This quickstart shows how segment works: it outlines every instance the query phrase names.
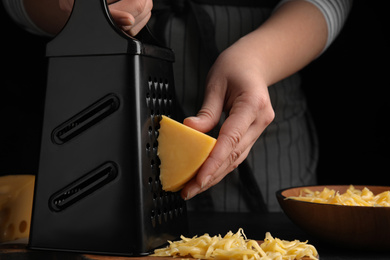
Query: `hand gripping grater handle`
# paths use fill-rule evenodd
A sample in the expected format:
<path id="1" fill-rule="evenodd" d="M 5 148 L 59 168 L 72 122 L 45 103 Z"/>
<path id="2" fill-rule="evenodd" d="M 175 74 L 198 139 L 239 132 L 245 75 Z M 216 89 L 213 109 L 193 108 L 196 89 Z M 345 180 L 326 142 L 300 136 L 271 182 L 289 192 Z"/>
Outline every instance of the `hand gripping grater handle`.
<path id="1" fill-rule="evenodd" d="M 173 62 L 174 56 L 171 50 L 166 49 L 151 33 L 147 26 L 142 29 L 135 38 L 130 36 L 118 28 L 112 18 L 108 8 L 106 0 L 75 0 L 72 12 L 66 24 L 59 34 L 47 45 L 46 52 L 46 56 L 67 56 L 90 55 L 123 54 L 137 54 L 151 56 L 156 56 Z M 163 48 L 155 48 L 158 46 Z"/>
<path id="2" fill-rule="evenodd" d="M 29 245 L 32 249 L 69 251 L 131 256 L 148 254 L 155 248 L 186 233 L 188 228 L 186 205 L 178 193 L 163 192 L 159 178 L 159 159 L 157 155 L 159 120 L 161 114 L 176 118 L 176 111 L 173 72 L 174 53 L 157 42 L 145 27 L 137 37 L 131 37 L 116 27 L 110 15 L 106 0 L 76 0 L 69 20 L 60 33 L 47 45 L 48 73 L 39 170 L 35 188 L 34 203 Z"/>

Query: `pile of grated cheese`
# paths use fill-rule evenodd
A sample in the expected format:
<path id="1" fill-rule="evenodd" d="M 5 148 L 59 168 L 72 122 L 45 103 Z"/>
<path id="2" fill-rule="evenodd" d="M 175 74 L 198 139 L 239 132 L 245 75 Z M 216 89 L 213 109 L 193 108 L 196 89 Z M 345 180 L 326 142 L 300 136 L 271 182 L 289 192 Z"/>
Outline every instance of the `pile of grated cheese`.
<path id="1" fill-rule="evenodd" d="M 169 246 L 165 248 L 156 249 L 152 256 L 190 257 L 200 259 L 223 259 L 246 260 L 288 260 L 301 259 L 305 257 L 318 260 L 318 253 L 314 246 L 298 240 L 290 241 L 282 240 L 273 237 L 267 232 L 263 243 L 259 244 L 257 241 L 247 239 L 242 228 L 235 234 L 230 231 L 223 237 L 220 235 L 212 237 L 207 233 L 199 237 L 188 238 L 181 236 L 182 240 L 173 242 L 169 241 Z"/>
<path id="2" fill-rule="evenodd" d="M 386 191 L 376 195 L 366 187 L 361 190 L 357 189 L 352 185 L 350 185 L 347 191 L 341 194 L 337 191 L 333 189 L 325 188 L 321 191 L 313 191 L 307 188 L 302 189 L 299 196 L 295 197 L 288 197 L 288 199 L 292 199 L 310 202 L 318 203 L 339 205 L 354 206 L 362 206 L 385 207 L 390 207 L 390 191 Z"/>

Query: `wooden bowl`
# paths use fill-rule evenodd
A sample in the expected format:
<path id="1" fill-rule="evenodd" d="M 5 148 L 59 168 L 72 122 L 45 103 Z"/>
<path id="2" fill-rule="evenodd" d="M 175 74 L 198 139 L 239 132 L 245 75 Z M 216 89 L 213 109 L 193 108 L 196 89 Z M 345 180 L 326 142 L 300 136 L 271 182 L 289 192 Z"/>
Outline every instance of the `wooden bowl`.
<path id="1" fill-rule="evenodd" d="M 286 198 L 292 196 L 299 196 L 299 193 L 302 188 L 307 188 L 313 191 L 322 191 L 325 187 L 344 193 L 349 187 L 349 185 L 325 185 L 323 186 L 311 186 L 297 187 L 279 190 L 276 194 L 279 204 L 285 213 L 295 224 L 314 237 L 338 246 L 356 249 L 373 250 L 390 250 L 390 207 L 347 206 L 317 203 L 300 201 Z M 361 190 L 366 187 L 375 194 L 390 190 L 390 187 L 381 186 L 364 186 L 354 185 L 355 188 Z"/>

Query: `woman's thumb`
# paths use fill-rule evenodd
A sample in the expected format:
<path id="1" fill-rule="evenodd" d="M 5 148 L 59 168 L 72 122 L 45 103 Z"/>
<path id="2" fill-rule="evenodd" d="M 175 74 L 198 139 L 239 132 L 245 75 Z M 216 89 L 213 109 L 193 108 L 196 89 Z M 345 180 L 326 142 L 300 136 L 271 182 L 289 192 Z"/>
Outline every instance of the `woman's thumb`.
<path id="1" fill-rule="evenodd" d="M 197 115 L 185 118 L 183 124 L 204 133 L 211 131 L 218 123 L 220 119 L 222 110 L 217 104 L 221 102 L 214 100 L 215 101 L 210 103 L 206 101 L 211 99 L 207 98 L 204 103 L 202 107 L 199 111 Z"/>

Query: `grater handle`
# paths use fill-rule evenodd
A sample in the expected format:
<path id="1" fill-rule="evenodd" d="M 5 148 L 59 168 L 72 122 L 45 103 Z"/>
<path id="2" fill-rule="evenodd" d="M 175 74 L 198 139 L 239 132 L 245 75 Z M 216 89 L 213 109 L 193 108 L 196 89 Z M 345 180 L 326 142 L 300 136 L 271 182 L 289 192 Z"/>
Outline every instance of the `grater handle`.
<path id="1" fill-rule="evenodd" d="M 104 2 L 100 5 L 103 7 L 108 20 L 109 20 L 116 29 L 121 31 L 129 37 L 132 37 L 136 39 L 145 44 L 150 44 L 162 47 L 165 47 L 161 42 L 157 40 L 153 34 L 147 24 L 143 29 L 141 29 L 139 33 L 135 36 L 131 36 L 122 31 L 121 29 L 117 28 L 116 24 L 113 19 L 110 12 L 108 7 L 107 0 L 100 0 Z M 122 0 L 118 0 L 116 1 L 120 1 Z"/>
<path id="2" fill-rule="evenodd" d="M 166 46 L 154 36 L 150 29 L 148 25 L 145 26 L 145 27 L 141 29 L 141 31 L 134 37 L 137 39 L 141 42 L 147 44 L 149 44 L 165 48 Z"/>
<path id="3" fill-rule="evenodd" d="M 71 14 L 66 24 L 59 34 L 47 45 L 46 52 L 46 56 L 67 56 L 90 55 L 121 54 L 142 54 L 144 48 L 143 44 L 148 44 L 162 47 L 152 35 L 149 29 L 145 27 L 136 38 L 130 36 L 117 27 L 114 22 L 109 11 L 108 5 L 106 0 L 75 0 Z"/>

